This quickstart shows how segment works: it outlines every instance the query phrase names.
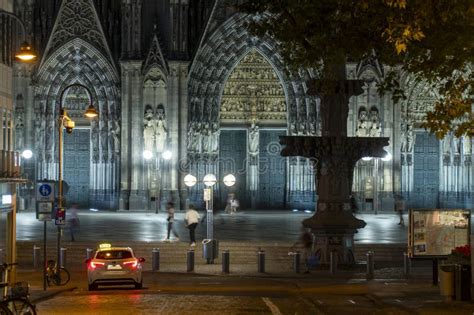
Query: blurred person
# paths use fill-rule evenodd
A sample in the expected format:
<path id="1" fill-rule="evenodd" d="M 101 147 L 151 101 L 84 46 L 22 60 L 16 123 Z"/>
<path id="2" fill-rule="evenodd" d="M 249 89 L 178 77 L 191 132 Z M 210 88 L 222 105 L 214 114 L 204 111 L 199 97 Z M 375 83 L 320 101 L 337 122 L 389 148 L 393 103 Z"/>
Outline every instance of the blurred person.
<path id="1" fill-rule="evenodd" d="M 178 240 L 179 242 L 179 236 L 178 234 L 173 227 L 175 210 L 173 202 L 168 202 L 167 205 L 167 211 L 168 215 L 167 220 L 168 224 L 167 225 L 167 236 L 166 240 L 169 241 L 170 241 L 170 236 L 171 232 L 172 232 L 177 242 Z"/>
<path id="2" fill-rule="evenodd" d="M 78 207 L 77 203 L 73 203 L 69 209 L 66 215 L 67 220 L 67 225 L 69 229 L 71 238 L 71 242 L 75 242 L 75 234 L 76 234 L 78 230 L 80 225 L 80 221 L 78 215 Z"/>
<path id="3" fill-rule="evenodd" d="M 195 230 L 201 217 L 200 217 L 193 204 L 189 205 L 187 210 L 185 214 L 185 224 L 188 229 L 189 229 L 190 241 L 190 246 L 194 247 L 196 245 L 195 234 Z"/>

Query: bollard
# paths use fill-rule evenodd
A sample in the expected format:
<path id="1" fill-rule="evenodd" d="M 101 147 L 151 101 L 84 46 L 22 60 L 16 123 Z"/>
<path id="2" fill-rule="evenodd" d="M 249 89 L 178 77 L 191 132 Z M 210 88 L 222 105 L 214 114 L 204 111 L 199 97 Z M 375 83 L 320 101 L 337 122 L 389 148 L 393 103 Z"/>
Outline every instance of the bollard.
<path id="1" fill-rule="evenodd" d="M 367 280 L 370 280 L 374 278 L 374 252 L 370 251 L 368 251 L 366 255 L 367 259 L 367 272 L 366 276 Z"/>
<path id="2" fill-rule="evenodd" d="M 36 270 L 38 270 L 41 264 L 40 259 L 41 259 L 40 254 L 40 250 L 42 249 L 38 246 L 34 245 L 33 248 L 33 268 Z"/>
<path id="3" fill-rule="evenodd" d="M 331 275 L 335 275 L 337 271 L 338 263 L 338 258 L 337 251 L 334 250 L 330 252 L 330 271 Z"/>
<path id="4" fill-rule="evenodd" d="M 195 254 L 193 249 L 189 249 L 187 252 L 187 272 L 193 272 L 194 270 L 194 258 Z"/>
<path id="5" fill-rule="evenodd" d="M 60 248 L 60 261 L 59 266 L 64 268 L 66 267 L 67 257 L 67 248 Z"/>
<path id="6" fill-rule="evenodd" d="M 153 248 L 152 253 L 152 271 L 154 272 L 159 271 L 160 267 L 160 249 L 158 248 Z"/>
<path id="7" fill-rule="evenodd" d="M 300 258 L 301 256 L 299 251 L 297 251 L 294 253 L 293 260 L 293 264 L 294 272 L 296 273 L 300 273 Z"/>
<path id="8" fill-rule="evenodd" d="M 411 263 L 410 257 L 409 257 L 408 253 L 405 252 L 403 253 L 404 257 L 404 274 L 407 278 L 410 275 Z"/>
<path id="9" fill-rule="evenodd" d="M 94 251 L 94 249 L 90 248 L 86 248 L 86 259 L 92 259 Z"/>
<path id="10" fill-rule="evenodd" d="M 222 272 L 225 273 L 229 273 L 230 271 L 230 267 L 229 269 L 230 263 L 230 255 L 229 250 L 224 250 L 222 254 Z"/>
<path id="11" fill-rule="evenodd" d="M 257 257 L 258 265 L 258 272 L 263 273 L 265 273 L 265 251 L 259 249 Z"/>
<path id="12" fill-rule="evenodd" d="M 0 249 L 0 264 L 3 264 L 4 262 L 3 249 Z"/>

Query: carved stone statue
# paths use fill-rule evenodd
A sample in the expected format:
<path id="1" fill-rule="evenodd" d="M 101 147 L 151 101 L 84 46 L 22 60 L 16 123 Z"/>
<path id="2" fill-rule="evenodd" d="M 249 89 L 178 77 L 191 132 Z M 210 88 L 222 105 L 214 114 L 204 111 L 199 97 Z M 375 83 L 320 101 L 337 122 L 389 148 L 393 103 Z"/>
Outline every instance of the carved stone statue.
<path id="1" fill-rule="evenodd" d="M 211 131 L 208 123 L 204 123 L 201 134 L 202 136 L 202 149 L 203 153 L 207 153 L 210 152 L 211 146 Z"/>
<path id="2" fill-rule="evenodd" d="M 356 136 L 361 137 L 368 137 L 369 135 L 369 123 L 367 113 L 367 111 L 362 107 L 359 111 L 359 115 L 356 133 Z"/>
<path id="3" fill-rule="evenodd" d="M 252 124 L 249 130 L 249 141 L 248 150 L 250 155 L 257 155 L 258 153 L 259 139 L 259 127 L 254 123 L 256 122 L 252 122 Z"/>
<path id="4" fill-rule="evenodd" d="M 369 136 L 372 137 L 380 137 L 381 135 L 381 125 L 379 115 L 377 110 L 376 109 L 372 109 L 370 113 L 370 125 Z"/>
<path id="5" fill-rule="evenodd" d="M 406 152 L 407 142 L 407 127 L 405 123 L 403 122 L 401 123 L 400 134 L 400 141 L 401 145 L 400 150 L 402 152 Z"/>
<path id="6" fill-rule="evenodd" d="M 155 141 L 156 147 L 156 152 L 162 152 L 165 150 L 167 137 L 167 131 L 166 129 L 164 120 L 160 119 L 159 118 L 156 122 L 155 133 L 154 135 L 156 142 Z"/>
<path id="7" fill-rule="evenodd" d="M 445 136 L 443 140 L 443 154 L 448 155 L 451 153 L 451 139 L 449 134 Z"/>
<path id="8" fill-rule="evenodd" d="M 152 120 L 145 119 L 144 124 L 144 148 L 145 150 L 153 152 L 154 146 L 154 141 L 155 133 L 153 124 Z"/>
<path id="9" fill-rule="evenodd" d="M 407 127 L 407 152 L 411 152 L 413 151 L 413 147 L 415 143 L 415 138 L 416 136 L 413 129 L 413 126 L 410 122 Z"/>
<path id="10" fill-rule="evenodd" d="M 454 154 L 460 155 L 459 154 L 461 153 L 461 139 L 454 136 L 453 137 L 453 148 Z"/>
<path id="11" fill-rule="evenodd" d="M 472 154 L 472 147 L 471 138 L 467 136 L 464 136 L 463 139 L 463 151 L 465 156 L 468 155 Z"/>
<path id="12" fill-rule="evenodd" d="M 120 147 L 120 125 L 118 121 L 114 121 L 113 123 L 113 127 L 111 131 L 111 136 L 113 140 L 113 149 L 115 153 L 119 153 L 121 148 Z"/>
<path id="13" fill-rule="evenodd" d="M 211 149 L 212 153 L 217 153 L 219 148 L 219 141 L 220 131 L 219 126 L 217 122 L 216 122 L 212 124 L 212 134 Z"/>

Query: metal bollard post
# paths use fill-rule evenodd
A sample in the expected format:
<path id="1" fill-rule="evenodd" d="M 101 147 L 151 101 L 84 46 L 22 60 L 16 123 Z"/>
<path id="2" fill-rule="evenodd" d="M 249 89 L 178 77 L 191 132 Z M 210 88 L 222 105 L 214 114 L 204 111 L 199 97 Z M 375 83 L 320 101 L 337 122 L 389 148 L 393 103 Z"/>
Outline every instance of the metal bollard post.
<path id="1" fill-rule="evenodd" d="M 66 267 L 67 257 L 67 248 L 60 248 L 60 261 L 59 265 L 60 267 L 64 267 L 64 268 Z"/>
<path id="2" fill-rule="evenodd" d="M 366 255 L 367 259 L 367 272 L 366 276 L 367 280 L 370 280 L 374 278 L 374 252 L 370 251 L 368 251 Z"/>
<path id="3" fill-rule="evenodd" d="M 301 255 L 299 251 L 297 251 L 294 253 L 293 260 L 293 264 L 294 272 L 296 273 L 300 273 L 300 261 Z"/>
<path id="4" fill-rule="evenodd" d="M 257 257 L 258 265 L 258 272 L 263 273 L 265 273 L 265 251 L 259 249 Z"/>
<path id="5" fill-rule="evenodd" d="M 95 249 L 90 248 L 86 248 L 86 259 L 92 259 L 93 254 L 94 250 Z"/>
<path id="6" fill-rule="evenodd" d="M 335 275 L 337 271 L 338 265 L 338 255 L 337 251 L 334 250 L 330 252 L 330 271 L 331 275 Z"/>
<path id="7" fill-rule="evenodd" d="M 41 266 L 40 259 L 41 259 L 40 254 L 40 249 L 42 249 L 38 246 L 34 245 L 33 248 L 33 267 L 35 270 L 39 269 L 40 264 Z"/>
<path id="8" fill-rule="evenodd" d="M 193 272 L 194 270 L 194 260 L 195 254 L 194 250 L 190 249 L 187 252 L 187 272 Z"/>
<path id="9" fill-rule="evenodd" d="M 411 261 L 409 256 L 408 253 L 405 252 L 403 253 L 404 257 L 404 275 L 409 278 L 411 266 Z"/>
<path id="10" fill-rule="evenodd" d="M 153 248 L 152 253 L 152 271 L 154 272 L 159 271 L 160 267 L 160 249 L 158 248 Z"/>
<path id="11" fill-rule="evenodd" d="M 230 271 L 230 267 L 229 269 L 230 263 L 230 255 L 229 250 L 224 250 L 222 254 L 222 272 L 225 273 L 229 273 Z"/>

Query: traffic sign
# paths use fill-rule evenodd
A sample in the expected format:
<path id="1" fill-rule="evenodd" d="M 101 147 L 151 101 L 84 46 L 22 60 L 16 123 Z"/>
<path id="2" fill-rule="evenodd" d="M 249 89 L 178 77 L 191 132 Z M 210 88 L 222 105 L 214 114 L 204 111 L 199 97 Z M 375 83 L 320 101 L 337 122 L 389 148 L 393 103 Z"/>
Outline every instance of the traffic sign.
<path id="1" fill-rule="evenodd" d="M 58 208 L 56 209 L 55 220 L 55 224 L 58 225 L 65 225 L 66 223 L 66 213 L 65 208 Z"/>
<path id="2" fill-rule="evenodd" d="M 47 181 L 49 182 L 37 182 L 36 189 L 36 200 L 37 202 L 46 201 L 53 202 L 55 197 L 54 190 L 54 182 Z"/>
<path id="3" fill-rule="evenodd" d="M 52 220 L 52 216 L 53 204 L 52 202 L 37 202 L 37 219 L 41 221 L 48 221 Z"/>

